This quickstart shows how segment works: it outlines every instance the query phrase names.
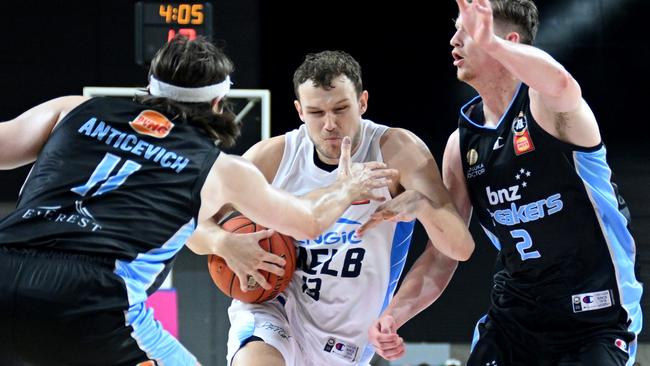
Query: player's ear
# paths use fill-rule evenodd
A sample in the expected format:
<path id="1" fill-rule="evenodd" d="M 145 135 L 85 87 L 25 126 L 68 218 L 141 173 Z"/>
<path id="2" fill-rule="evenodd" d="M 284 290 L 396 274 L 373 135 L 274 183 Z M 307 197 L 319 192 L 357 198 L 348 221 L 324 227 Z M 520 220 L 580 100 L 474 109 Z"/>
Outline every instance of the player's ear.
<path id="1" fill-rule="evenodd" d="M 367 90 L 363 90 L 360 96 L 359 101 L 359 106 L 360 114 L 362 115 L 366 112 L 368 105 L 368 99 L 369 95 Z"/>
<path id="2" fill-rule="evenodd" d="M 295 107 L 301 121 L 305 122 L 302 107 L 299 101 L 300 100 L 294 100 L 294 107 Z"/>
<path id="3" fill-rule="evenodd" d="M 220 114 L 223 112 L 222 104 L 220 103 L 221 99 L 222 98 L 214 98 L 211 103 L 213 113 Z"/>
<path id="4" fill-rule="evenodd" d="M 515 32 L 511 32 L 506 35 L 505 40 L 516 43 L 520 43 L 521 41 L 521 37 L 519 33 Z"/>

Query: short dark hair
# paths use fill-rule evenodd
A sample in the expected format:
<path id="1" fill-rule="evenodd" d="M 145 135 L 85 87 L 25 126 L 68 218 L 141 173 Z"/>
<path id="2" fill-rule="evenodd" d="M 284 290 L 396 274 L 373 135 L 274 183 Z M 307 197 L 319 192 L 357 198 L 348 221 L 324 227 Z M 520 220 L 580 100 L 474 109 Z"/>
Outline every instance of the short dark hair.
<path id="1" fill-rule="evenodd" d="M 345 52 L 337 50 L 335 51 L 326 50 L 318 53 L 313 53 L 307 54 L 304 61 L 296 70 L 293 77 L 293 81 L 295 96 L 299 99 L 298 87 L 306 81 L 311 80 L 316 87 L 321 87 L 325 89 L 332 89 L 332 80 L 337 77 L 344 75 L 354 84 L 357 95 L 363 91 L 361 68 L 359 64 L 352 56 Z"/>
<path id="2" fill-rule="evenodd" d="M 530 45 L 534 42 L 537 32 L 539 24 L 539 15 L 538 10 L 535 4 L 532 0 L 491 0 L 493 12 L 493 17 L 496 22 L 508 23 L 517 27 L 521 37 L 521 43 Z"/>
<path id="3" fill-rule="evenodd" d="M 166 83 L 181 87 L 200 87 L 215 84 L 222 81 L 233 72 L 234 66 L 232 62 L 219 47 L 202 37 L 191 40 L 184 36 L 178 35 L 160 48 L 154 57 L 150 65 L 149 76 L 153 75 L 157 79 Z M 241 123 L 236 121 L 236 117 L 228 105 L 224 105 L 223 113 L 215 114 L 212 109 L 211 103 L 195 103 L 181 102 L 166 98 L 147 95 L 135 97 L 137 102 L 156 108 L 169 115 L 201 126 L 208 135 L 217 143 L 226 147 L 232 146 L 240 133 Z"/>

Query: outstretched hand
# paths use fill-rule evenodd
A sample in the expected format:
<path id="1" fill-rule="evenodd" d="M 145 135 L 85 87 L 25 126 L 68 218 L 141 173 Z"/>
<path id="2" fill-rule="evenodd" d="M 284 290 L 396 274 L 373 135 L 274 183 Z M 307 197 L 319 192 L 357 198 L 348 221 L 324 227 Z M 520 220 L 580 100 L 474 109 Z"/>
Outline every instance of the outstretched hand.
<path id="1" fill-rule="evenodd" d="M 354 201 L 367 199 L 381 201 L 385 200 L 384 196 L 373 191 L 373 190 L 389 186 L 393 180 L 398 178 L 399 174 L 396 169 L 389 169 L 385 163 L 379 162 L 351 163 L 351 140 L 347 135 L 343 140 L 341 146 L 341 153 L 339 161 L 338 173 L 338 180 L 344 184 L 345 189 L 351 192 Z"/>
<path id="2" fill-rule="evenodd" d="M 493 14 L 491 5 L 489 0 L 474 0 L 470 2 L 467 0 L 456 0 L 459 10 L 459 15 L 461 18 L 462 27 L 472 38 L 479 46 L 488 46 L 495 38 L 493 27 Z"/>
<path id="3" fill-rule="evenodd" d="M 415 219 L 421 207 L 422 201 L 428 199 L 419 192 L 414 190 L 408 190 L 403 192 L 389 201 L 380 205 L 370 217 L 357 231 L 357 235 L 361 236 L 368 230 L 384 221 L 398 222 L 403 221 L 411 221 Z"/>
<path id="4" fill-rule="evenodd" d="M 403 340 L 396 332 L 396 321 L 391 315 L 383 315 L 372 324 L 368 331 L 369 342 L 374 346 L 376 353 L 380 355 L 383 358 L 390 361 L 401 358 L 405 354 L 406 348 Z"/>

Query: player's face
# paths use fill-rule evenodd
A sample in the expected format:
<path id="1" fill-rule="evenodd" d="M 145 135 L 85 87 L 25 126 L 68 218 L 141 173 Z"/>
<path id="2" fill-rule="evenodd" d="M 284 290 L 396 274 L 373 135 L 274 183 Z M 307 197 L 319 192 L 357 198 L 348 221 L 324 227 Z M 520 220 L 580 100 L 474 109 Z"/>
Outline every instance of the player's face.
<path id="1" fill-rule="evenodd" d="M 341 140 L 348 135 L 352 140 L 352 153 L 354 153 L 359 143 L 359 135 L 362 114 L 366 111 L 368 95 L 367 91 L 363 91 L 361 95 L 357 95 L 353 83 L 345 76 L 339 76 L 332 81 L 332 88 L 326 89 L 314 86 L 311 80 L 306 81 L 297 88 L 300 99 L 295 101 L 294 104 L 302 121 L 306 124 L 309 136 L 315 146 L 319 158 L 325 163 L 335 165 L 339 161 Z"/>
<path id="2" fill-rule="evenodd" d="M 457 67 L 457 75 L 458 79 L 467 83 L 471 83 L 478 76 L 479 70 L 484 71 L 486 67 L 490 67 L 489 63 L 495 61 L 475 44 L 471 36 L 463 29 L 461 16 L 459 16 L 455 23 L 456 31 L 452 38 L 450 39 L 450 43 L 453 48 L 452 53 L 453 61 L 453 65 Z"/>

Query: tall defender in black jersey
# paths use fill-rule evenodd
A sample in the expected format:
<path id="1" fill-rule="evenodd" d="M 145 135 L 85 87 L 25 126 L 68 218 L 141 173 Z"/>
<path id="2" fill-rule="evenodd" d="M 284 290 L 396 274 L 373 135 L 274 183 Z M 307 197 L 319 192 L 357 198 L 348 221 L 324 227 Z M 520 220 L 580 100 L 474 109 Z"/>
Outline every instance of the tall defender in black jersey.
<path id="1" fill-rule="evenodd" d="M 564 68 L 548 54 L 532 46 L 538 24 L 538 10 L 532 0 L 457 0 L 459 11 L 455 33 L 450 42 L 458 78 L 475 88 L 481 94 L 462 107 L 458 130 L 450 136 L 443 159 L 443 178 L 461 215 L 469 222 L 473 207 L 486 234 L 499 250 L 490 309 L 477 325 L 468 366 L 559 365 L 632 365 L 635 359 L 636 339 L 642 324 L 640 304 L 642 289 L 634 274 L 635 243 L 628 229 L 630 218 L 626 205 L 613 182 L 595 117 L 582 97 L 580 86 Z M 410 206 L 393 206 L 394 211 L 410 214 Z M 395 344 L 388 342 L 382 346 L 390 350 Z"/>
<path id="2" fill-rule="evenodd" d="M 379 198 L 371 190 L 386 187 L 398 173 L 381 163 L 350 164 L 350 138 L 345 138 L 341 148 L 340 173 L 336 182 L 312 198 L 296 198 L 269 185 L 262 174 L 249 162 L 219 152 L 214 140 L 226 145 L 233 143 L 239 129 L 233 113 L 223 109 L 222 100 L 229 90 L 233 65 L 224 53 L 206 40 L 177 37 L 160 49 L 150 66 L 149 95 L 130 101 L 108 98 L 61 97 L 36 106 L 13 120 L 0 124 L 0 168 L 8 169 L 36 161 L 22 189 L 16 210 L 0 222 L 0 365 L 197 365 L 197 359 L 160 326 L 143 304 L 167 273 L 173 260 L 199 222 L 209 219 L 224 205 L 229 203 L 254 221 L 300 239 L 312 238 L 336 221 L 354 200 Z M 269 255 L 262 269 L 282 274 L 283 259 Z M 193 242 L 191 249 L 200 254 L 213 253 L 214 241 Z"/>
<path id="3" fill-rule="evenodd" d="M 458 0 L 459 15 L 451 42 L 458 78 L 475 88 L 481 94 L 462 107 L 458 129 L 450 137 L 443 161 L 443 175 L 461 212 L 468 217 L 473 206 L 484 232 L 499 250 L 490 308 L 476 328 L 469 365 L 633 365 L 635 357 L 636 338 L 641 329 L 640 300 L 642 289 L 634 274 L 635 243 L 628 229 L 630 221 L 629 212 L 614 183 L 594 114 L 582 97 L 579 85 L 563 67 L 546 53 L 532 46 L 538 23 L 537 8 L 531 0 Z"/>

